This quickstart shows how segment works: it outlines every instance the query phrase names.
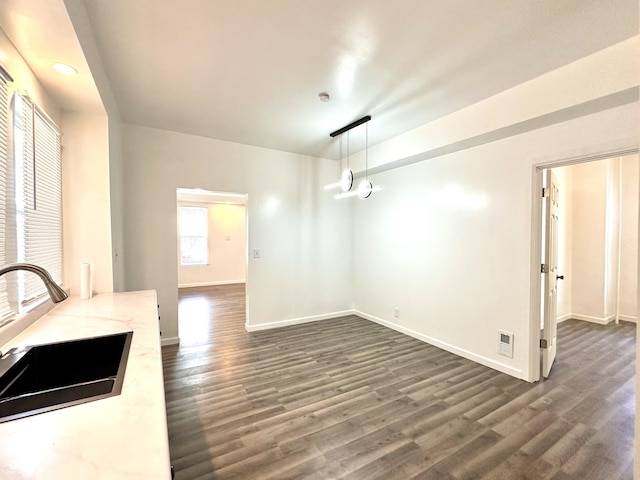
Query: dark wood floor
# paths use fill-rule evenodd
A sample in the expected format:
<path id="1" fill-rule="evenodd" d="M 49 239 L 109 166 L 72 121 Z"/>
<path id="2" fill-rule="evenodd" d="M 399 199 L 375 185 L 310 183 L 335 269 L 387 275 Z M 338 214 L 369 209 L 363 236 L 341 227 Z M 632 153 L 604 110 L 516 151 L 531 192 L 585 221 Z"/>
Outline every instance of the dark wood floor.
<path id="1" fill-rule="evenodd" d="M 163 355 L 171 456 L 177 479 L 400 479 L 471 479 L 632 480 L 635 400 L 635 324 L 601 326 L 572 320 L 559 325 L 560 349 L 550 380 L 531 385 L 355 316 L 248 334 L 244 329 L 244 285 L 186 289 L 179 294 L 181 346 L 164 348 Z"/>

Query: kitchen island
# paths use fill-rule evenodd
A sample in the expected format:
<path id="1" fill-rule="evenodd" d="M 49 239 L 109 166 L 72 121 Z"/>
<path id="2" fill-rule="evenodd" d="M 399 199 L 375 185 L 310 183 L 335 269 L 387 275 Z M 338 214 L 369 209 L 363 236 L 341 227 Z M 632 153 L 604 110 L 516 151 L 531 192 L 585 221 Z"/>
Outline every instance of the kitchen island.
<path id="1" fill-rule="evenodd" d="M 58 305 L 28 328 L 0 348 L 3 353 L 14 347 L 41 344 L 132 331 L 133 335 L 121 394 L 11 421 L 0 424 L 0 479 L 92 480 L 97 479 L 171 479 L 170 464 L 156 295 L 155 290 L 98 295 L 89 300 L 81 300 L 73 296 Z"/>

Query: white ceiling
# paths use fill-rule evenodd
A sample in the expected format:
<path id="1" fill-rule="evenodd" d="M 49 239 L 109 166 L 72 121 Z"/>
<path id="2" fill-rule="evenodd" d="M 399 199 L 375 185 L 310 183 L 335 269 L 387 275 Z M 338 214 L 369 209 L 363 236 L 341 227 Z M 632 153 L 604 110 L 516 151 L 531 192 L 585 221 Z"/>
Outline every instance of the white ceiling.
<path id="1" fill-rule="evenodd" d="M 0 25 L 12 42 L 20 52 L 51 97 L 66 110 L 90 113 L 104 113 L 105 111 L 88 66 L 62 0 L 0 0 Z M 53 62 L 61 62 L 73 66 L 80 73 L 76 76 L 64 76 L 51 69 Z"/>
<path id="2" fill-rule="evenodd" d="M 83 0 L 112 91 L 124 122 L 316 156 L 338 156 L 328 133 L 369 113 L 373 118 L 369 125 L 370 146 L 638 34 L 638 0 L 388 0 Z M 96 86 L 84 85 L 81 90 L 60 87 L 61 80 L 49 72 L 50 61 L 67 58 L 86 76 L 86 67 L 62 0 L 1 0 L 0 23 L 52 96 L 69 110 L 95 111 Z M 321 104 L 318 93 L 329 92 L 332 101 Z"/>

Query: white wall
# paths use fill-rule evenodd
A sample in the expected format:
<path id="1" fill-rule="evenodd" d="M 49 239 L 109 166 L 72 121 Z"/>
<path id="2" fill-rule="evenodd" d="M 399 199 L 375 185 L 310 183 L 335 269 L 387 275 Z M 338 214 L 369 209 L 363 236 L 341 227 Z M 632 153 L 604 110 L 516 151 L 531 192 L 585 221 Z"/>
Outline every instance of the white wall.
<path id="1" fill-rule="evenodd" d="M 620 316 L 622 320 L 637 321 L 638 303 L 637 299 L 638 277 L 638 220 L 639 214 L 638 207 L 640 175 L 639 168 L 639 159 L 638 154 L 621 158 L 622 186 L 622 195 L 621 230 L 622 234 L 621 251 L 620 312 Z"/>
<path id="2" fill-rule="evenodd" d="M 573 231 L 572 225 L 573 209 L 573 175 L 571 166 L 552 169 L 558 180 L 559 195 L 558 202 L 558 216 L 559 220 L 558 229 L 558 274 L 564 276 L 564 280 L 558 281 L 557 298 L 557 315 L 558 321 L 562 321 L 571 318 L 572 308 L 572 299 L 571 295 L 573 280 L 572 269 L 573 257 L 572 253 Z"/>
<path id="3" fill-rule="evenodd" d="M 638 104 L 631 104 L 587 116 L 375 175 L 375 182 L 384 185 L 384 190 L 366 201 L 354 201 L 353 229 L 354 251 L 354 306 L 362 315 L 430 342 L 497 369 L 525 379 L 531 379 L 530 343 L 531 317 L 531 228 L 533 164 L 589 155 L 601 151 L 602 145 L 624 147 L 635 144 L 635 129 L 638 124 Z M 514 359 L 509 359 L 497 354 L 498 329 L 515 333 Z M 400 321 L 393 319 L 393 307 L 400 307 Z"/>
<path id="4" fill-rule="evenodd" d="M 572 312 L 576 318 L 605 322 L 605 256 L 606 240 L 605 233 L 607 206 L 607 176 L 608 168 L 607 161 L 600 161 L 581 164 L 573 166 L 573 267 L 571 273 L 573 279 L 572 286 Z"/>
<path id="5" fill-rule="evenodd" d="M 614 320 L 618 301 L 618 263 L 620 259 L 620 319 L 635 321 L 637 304 L 636 295 L 637 280 L 636 275 L 638 242 L 636 233 L 638 221 L 638 154 L 575 165 L 561 169 L 573 172 L 573 189 L 574 215 L 570 221 L 575 236 L 571 247 L 573 251 L 573 265 L 569 278 L 573 279 L 569 318 L 575 318 L 604 324 Z M 623 234 L 619 239 L 620 228 Z"/>
<path id="6" fill-rule="evenodd" d="M 110 198 L 111 226 L 113 290 L 117 292 L 126 291 L 124 268 L 126 260 L 124 242 L 124 183 L 122 141 L 122 125 L 118 118 L 109 113 L 108 129 L 109 133 L 109 162 Z"/>
<path id="7" fill-rule="evenodd" d="M 195 206 L 207 208 L 208 226 L 208 246 L 209 256 L 207 265 L 200 265 L 180 266 L 180 256 L 178 253 L 178 283 L 179 287 L 214 285 L 233 283 L 244 283 L 246 274 L 246 210 L 244 205 L 236 205 L 216 203 L 187 202 L 178 200 L 178 206 Z"/>
<path id="8" fill-rule="evenodd" d="M 361 315 L 510 374 L 530 380 L 539 378 L 538 305 L 531 303 L 532 293 L 539 289 L 538 257 L 534 259 L 532 221 L 540 197 L 536 191 L 533 205 L 534 165 L 552 166 L 567 160 L 638 147 L 638 115 L 637 92 L 639 65 L 637 53 L 639 36 L 604 50 L 369 149 L 370 171 L 376 183 L 384 185 L 384 190 L 374 198 L 354 204 L 354 305 Z M 497 354 L 498 328 L 516 334 L 513 360 Z M 401 308 L 400 321 L 393 320 L 393 307 Z M 354 155 L 352 165 L 362 164 L 361 159 Z"/>
<path id="9" fill-rule="evenodd" d="M 333 314 L 351 309 L 350 284 L 350 235 L 348 207 L 327 195 L 322 186 L 335 180 L 339 174 L 338 162 L 143 127 L 125 125 L 123 135 L 124 154 L 126 279 L 128 290 L 156 289 L 158 293 L 163 337 L 167 342 L 177 338 L 177 301 L 176 188 L 198 188 L 214 191 L 247 193 L 249 250 L 261 249 L 261 259 L 250 258 L 247 277 L 248 309 L 247 328 L 254 329 Z"/>
<path id="10" fill-rule="evenodd" d="M 19 90 L 28 92 L 29 96 L 38 103 L 55 122 L 59 124 L 60 120 L 60 108 L 48 95 L 40 83 L 15 47 L 2 29 L 0 29 L 0 62 L 11 75 L 15 81 L 9 85 L 10 91 L 14 91 Z"/>
<path id="11" fill-rule="evenodd" d="M 108 118 L 107 132 L 108 138 L 109 196 L 110 224 L 113 290 L 123 292 L 126 288 L 126 280 L 124 272 L 124 266 L 126 259 L 124 240 L 124 190 L 122 140 L 122 126 L 118 106 L 110 86 L 94 36 L 85 5 L 84 0 L 64 0 L 65 7 L 70 18 L 88 64 L 91 70 L 91 74 L 98 90 Z"/>
<path id="12" fill-rule="evenodd" d="M 111 230 L 108 121 L 106 116 L 80 114 L 63 111 L 61 127 L 64 133 L 62 140 L 63 148 L 62 167 L 63 189 L 63 224 L 65 285 L 70 288 L 71 294 L 78 295 L 80 291 L 80 263 L 87 262 L 94 264 L 93 293 L 108 293 L 113 291 L 113 281 L 111 251 Z"/>

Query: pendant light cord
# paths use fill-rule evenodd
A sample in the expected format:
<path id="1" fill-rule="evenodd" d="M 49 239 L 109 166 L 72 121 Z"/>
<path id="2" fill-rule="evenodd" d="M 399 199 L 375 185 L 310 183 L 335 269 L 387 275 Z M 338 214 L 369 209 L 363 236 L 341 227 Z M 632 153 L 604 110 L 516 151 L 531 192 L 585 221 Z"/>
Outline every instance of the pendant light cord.
<path id="1" fill-rule="evenodd" d="M 350 137 L 349 135 L 349 131 L 347 131 L 347 169 L 350 169 L 350 148 L 349 141 Z"/>
<path id="2" fill-rule="evenodd" d="M 368 180 L 368 124 L 369 123 L 365 124 L 365 179 Z"/>

